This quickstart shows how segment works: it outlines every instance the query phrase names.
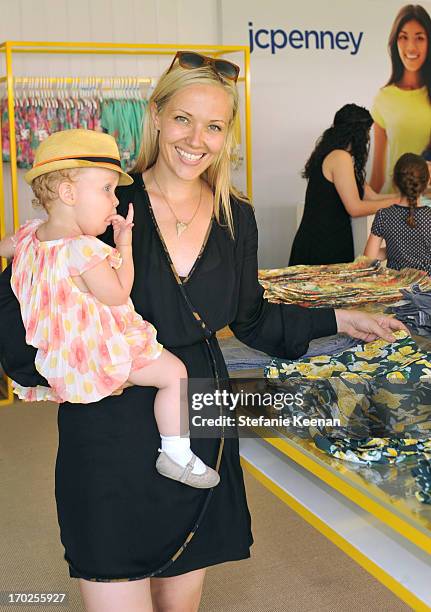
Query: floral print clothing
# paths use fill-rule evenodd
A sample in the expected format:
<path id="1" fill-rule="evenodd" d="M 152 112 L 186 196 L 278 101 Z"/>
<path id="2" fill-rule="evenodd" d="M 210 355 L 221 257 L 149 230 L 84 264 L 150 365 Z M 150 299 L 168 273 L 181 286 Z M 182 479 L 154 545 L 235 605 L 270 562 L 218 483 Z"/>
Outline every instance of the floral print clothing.
<path id="1" fill-rule="evenodd" d="M 40 242 L 36 235 L 37 229 L 44 221 L 37 219 L 28 222 L 19 229 L 16 235 L 17 244 L 13 264 L 11 286 L 20 304 L 22 317 L 26 331 L 26 342 L 38 349 L 35 363 L 37 370 L 49 381 L 50 387 L 24 387 L 14 382 L 14 392 L 25 401 L 48 400 L 59 402 L 87 403 L 95 402 L 109 395 L 127 380 L 131 371 L 142 368 L 160 355 L 162 347 L 157 341 L 155 328 L 136 313 L 131 300 L 121 306 L 109 306 L 101 302 L 89 292 L 82 292 L 72 279 L 107 259 L 113 268 L 120 268 L 121 256 L 118 251 L 93 236 L 82 236 Z"/>
<path id="2" fill-rule="evenodd" d="M 401 439 L 408 439 L 427 444 L 430 451 L 431 354 L 421 351 L 412 338 L 403 331 L 398 331 L 394 334 L 398 340 L 392 343 L 380 339 L 348 349 L 337 355 L 324 355 L 292 361 L 274 359 L 265 370 L 265 376 L 273 388 L 301 391 L 303 398 L 302 406 L 292 408 L 300 417 L 335 419 L 340 422 L 333 426 L 329 424 L 311 433 L 317 447 L 341 459 L 362 463 L 375 462 L 396 462 L 407 455 L 399 452 Z M 386 448 L 390 448 L 390 452 L 381 452 Z"/>
<path id="3" fill-rule="evenodd" d="M 422 503 L 431 504 L 431 454 L 428 458 L 424 457 L 419 460 L 417 467 L 412 469 L 412 473 L 419 488 L 415 493 L 417 499 Z"/>
<path id="4" fill-rule="evenodd" d="M 273 359 L 265 369 L 265 375 L 271 387 L 295 393 L 300 389 L 304 402 L 299 406 L 294 404 L 283 409 L 283 416 L 301 418 L 327 419 L 327 423 L 302 429 L 295 428 L 292 432 L 303 437 L 311 436 L 317 449 L 337 459 L 361 466 L 397 465 L 410 460 L 417 462 L 412 471 L 418 489 L 414 493 L 419 502 L 431 505 L 431 354 L 422 351 L 411 337 L 403 331 L 396 331 L 394 344 L 381 339 L 369 343 L 361 344 L 332 356 L 326 355 L 299 359 L 295 361 Z M 332 419 L 339 419 L 339 424 L 331 425 Z"/>
<path id="5" fill-rule="evenodd" d="M 60 130 L 79 128 L 101 131 L 101 114 L 100 103 L 95 99 L 87 100 L 71 98 L 66 100 L 59 98 L 48 100 L 31 98 L 23 100 L 16 100 L 14 109 L 16 142 L 16 155 L 18 167 L 27 169 L 33 166 L 35 152 L 41 142 L 51 134 Z M 10 162 L 9 118 L 8 111 L 8 102 L 5 98 L 0 104 L 3 161 Z"/>
<path id="6" fill-rule="evenodd" d="M 27 169 L 33 166 L 35 152 L 40 143 L 54 132 L 75 128 L 80 128 L 106 132 L 114 136 L 119 146 L 122 168 L 128 170 L 133 167 L 139 152 L 141 137 L 141 128 L 148 103 L 146 99 L 110 98 L 101 100 L 97 97 L 87 97 L 83 91 L 84 96 L 70 96 L 66 98 L 51 96 L 47 99 L 36 97 L 15 100 L 14 112 L 16 140 L 16 155 L 18 167 Z M 10 162 L 10 154 L 8 100 L 4 98 L 0 103 L 1 128 L 3 161 Z"/>
<path id="7" fill-rule="evenodd" d="M 412 457 L 423 457 L 430 456 L 431 450 L 431 439 L 399 438 L 365 438 L 362 440 L 358 440 L 351 438 L 340 439 L 327 437 L 316 434 L 313 438 L 316 447 L 330 455 L 336 458 L 363 465 L 384 464 L 398 464 Z"/>
<path id="8" fill-rule="evenodd" d="M 142 126 L 147 106 L 147 100 L 122 98 L 118 99 L 114 98 L 103 100 L 101 104 L 101 125 L 104 131 L 110 134 L 116 139 L 119 149 L 122 169 L 128 171 L 134 166 L 140 147 Z"/>
<path id="9" fill-rule="evenodd" d="M 341 308 L 353 307 L 357 308 L 361 305 L 389 303 L 397 301 L 402 297 L 401 290 L 409 288 L 413 283 L 417 283 L 423 292 L 431 289 L 431 279 L 425 271 L 409 268 L 401 270 L 394 270 L 383 267 L 379 261 L 363 256 L 358 256 L 354 262 L 339 264 L 317 265 L 298 265 L 285 268 L 264 270 L 259 270 L 259 281 L 266 291 L 264 295 L 270 302 L 296 304 L 308 307 L 325 307 L 329 306 Z"/>
<path id="10" fill-rule="evenodd" d="M 351 382 L 359 382 L 381 376 L 394 383 L 422 380 L 431 376 L 431 355 L 420 350 L 415 341 L 404 331 L 400 330 L 393 333 L 397 341 L 391 343 L 383 339 L 379 339 L 363 344 L 359 344 L 338 354 L 332 355 L 323 355 L 291 361 L 277 358 L 272 360 L 265 370 L 265 377 L 274 378 L 284 381 L 290 378 L 304 377 L 308 379 L 325 379 L 333 377 L 340 377 Z"/>

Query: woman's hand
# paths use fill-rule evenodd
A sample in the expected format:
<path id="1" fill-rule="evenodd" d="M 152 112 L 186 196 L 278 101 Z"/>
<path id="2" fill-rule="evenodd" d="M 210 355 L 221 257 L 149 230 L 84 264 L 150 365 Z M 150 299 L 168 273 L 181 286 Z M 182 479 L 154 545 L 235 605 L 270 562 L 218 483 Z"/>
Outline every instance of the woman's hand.
<path id="1" fill-rule="evenodd" d="M 367 342 L 372 341 L 378 338 L 382 338 L 390 342 L 394 342 L 395 338 L 391 331 L 401 330 L 408 331 L 404 324 L 394 318 L 383 315 L 375 315 L 353 310 L 336 309 L 335 314 L 337 323 L 338 331 Z"/>
<path id="2" fill-rule="evenodd" d="M 368 183 L 365 183 L 364 188 L 364 199 L 375 201 L 384 200 L 389 198 L 389 199 L 393 200 L 393 203 L 399 203 L 400 198 L 400 194 L 395 192 L 394 193 L 384 194 L 376 193 L 371 187 Z"/>
<path id="3" fill-rule="evenodd" d="M 116 247 L 123 246 L 130 246 L 132 243 L 132 234 L 134 211 L 132 202 L 131 204 L 130 202 L 126 219 L 118 214 L 110 215 L 106 220 L 112 223 L 114 240 Z"/>
<path id="4" fill-rule="evenodd" d="M 14 256 L 16 245 L 16 239 L 15 235 L 10 235 L 4 237 L 0 242 L 0 256 L 5 258 L 10 259 Z"/>
<path id="5" fill-rule="evenodd" d="M 353 218 L 366 216 L 374 214 L 381 208 L 388 207 L 394 203 L 393 197 L 387 194 L 377 199 L 361 199 L 359 193 L 354 170 L 354 165 L 350 153 L 346 151 L 337 149 L 329 153 L 322 164 L 322 171 L 326 178 L 332 177 L 332 181 L 337 192 L 348 214 Z M 328 175 L 325 172 L 325 168 Z"/>

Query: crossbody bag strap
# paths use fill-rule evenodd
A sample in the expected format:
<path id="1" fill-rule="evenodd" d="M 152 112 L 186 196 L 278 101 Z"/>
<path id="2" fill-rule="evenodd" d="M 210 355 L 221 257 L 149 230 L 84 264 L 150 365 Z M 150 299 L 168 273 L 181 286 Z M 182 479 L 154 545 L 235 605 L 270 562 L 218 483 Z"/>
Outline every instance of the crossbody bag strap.
<path id="1" fill-rule="evenodd" d="M 155 218 L 150 201 L 149 203 L 149 211 L 151 216 L 161 244 L 173 275 L 186 305 L 192 316 L 193 321 L 198 325 L 202 333 L 204 339 L 207 345 L 209 354 L 211 359 L 213 372 L 217 387 L 220 391 L 220 379 L 218 371 L 216 358 L 212 347 L 210 341 L 214 334 L 210 327 L 208 326 L 194 306 L 183 282 L 177 272 L 171 258 L 162 234 Z M 219 450 L 215 470 L 219 471 L 224 444 L 224 428 L 222 428 Z M 207 233 L 204 243 L 205 244 L 208 238 Z M 200 257 L 201 253 L 197 256 Z"/>

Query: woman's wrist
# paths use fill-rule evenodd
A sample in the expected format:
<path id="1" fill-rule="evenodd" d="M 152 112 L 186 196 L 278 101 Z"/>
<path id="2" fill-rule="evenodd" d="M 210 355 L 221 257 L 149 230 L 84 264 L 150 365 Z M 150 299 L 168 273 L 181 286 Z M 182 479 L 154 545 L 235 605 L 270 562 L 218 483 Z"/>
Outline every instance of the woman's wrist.
<path id="1" fill-rule="evenodd" d="M 337 331 L 339 333 L 341 333 L 345 332 L 344 326 L 346 315 L 347 314 L 345 310 L 341 309 L 334 309 L 335 319 L 336 319 Z"/>

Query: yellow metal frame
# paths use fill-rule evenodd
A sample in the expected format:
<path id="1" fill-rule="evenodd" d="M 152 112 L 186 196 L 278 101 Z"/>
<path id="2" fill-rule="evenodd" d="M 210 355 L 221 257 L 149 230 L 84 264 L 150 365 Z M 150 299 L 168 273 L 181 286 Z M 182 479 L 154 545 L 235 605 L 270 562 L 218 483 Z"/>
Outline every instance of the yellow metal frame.
<path id="1" fill-rule="evenodd" d="M 241 465 L 272 493 L 285 503 L 295 512 L 332 542 L 391 591 L 414 610 L 418 612 L 423 612 L 431 610 L 427 605 L 371 560 L 305 507 L 244 458 L 241 458 Z"/>
<path id="2" fill-rule="evenodd" d="M 250 90 L 250 51 L 248 46 L 156 44 L 102 43 L 90 42 L 50 42 L 28 41 L 7 41 L 0 44 L 0 53 L 5 53 L 6 67 L 6 75 L 0 78 L 0 82 L 5 82 L 8 102 L 11 178 L 13 217 L 14 230 L 19 228 L 18 186 L 16 140 L 14 106 L 14 82 L 25 82 L 25 77 L 14 78 L 12 58 L 15 53 L 43 54 L 67 54 L 156 55 L 171 55 L 180 50 L 188 50 L 201 51 L 208 55 L 217 56 L 233 53 L 243 53 L 244 59 L 244 76 L 237 80 L 244 84 L 245 114 L 245 142 L 247 195 L 252 200 L 251 119 Z M 1 162 L 0 167 L 0 238 L 5 236 L 5 219 L 3 170 Z M 0 401 L 0 406 L 10 404 L 13 400 L 11 381 L 7 377 L 7 397 Z M 58 77 L 59 82 L 72 82 L 73 77 Z M 78 81 L 86 81 L 90 77 L 78 77 Z M 46 77 L 51 83 L 57 77 Z M 0 153 L 1 149 L 1 132 L 0 134 Z M 2 262 L 2 269 L 5 263 L 4 258 Z"/>
<path id="3" fill-rule="evenodd" d="M 329 468 L 306 454 L 290 442 L 288 438 L 272 437 L 269 431 L 259 431 L 260 438 L 271 445 L 305 469 L 350 500 L 365 510 L 398 533 L 429 554 L 431 554 L 431 536 L 427 536 L 424 532 L 414 526 L 407 520 L 389 510 L 385 503 L 382 495 L 373 499 L 364 492 L 360 490 Z"/>

